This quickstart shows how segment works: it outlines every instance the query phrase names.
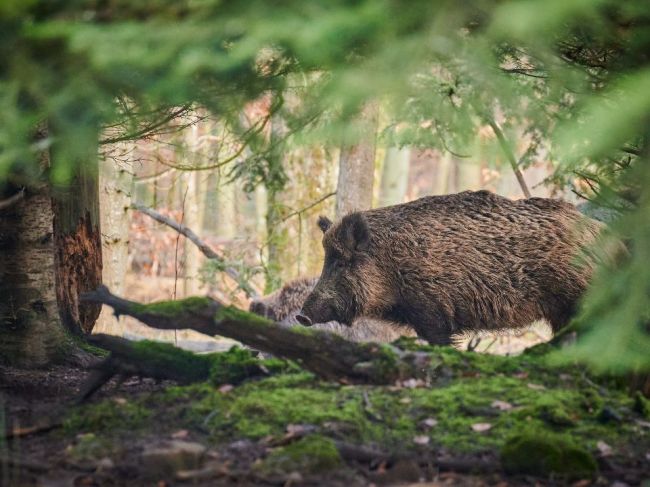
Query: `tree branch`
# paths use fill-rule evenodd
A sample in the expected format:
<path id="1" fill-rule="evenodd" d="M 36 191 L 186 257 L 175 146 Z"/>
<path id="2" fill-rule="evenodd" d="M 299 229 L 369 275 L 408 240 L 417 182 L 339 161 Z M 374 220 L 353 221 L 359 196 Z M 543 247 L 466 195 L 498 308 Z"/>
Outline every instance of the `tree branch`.
<path id="1" fill-rule="evenodd" d="M 99 141 L 100 145 L 112 144 L 125 141 L 141 139 L 154 134 L 156 130 L 164 126 L 176 118 L 186 113 L 191 109 L 191 105 L 185 105 L 176 110 L 173 110 L 168 113 L 162 118 L 134 132 L 121 135 L 113 138 L 103 139 Z M 179 131 L 186 127 L 178 127 Z"/>
<path id="2" fill-rule="evenodd" d="M 132 204 L 130 207 L 143 213 L 157 221 L 166 225 L 188 238 L 191 242 L 195 244 L 202 253 L 209 259 L 214 260 L 222 264 L 226 264 L 226 260 L 205 242 L 198 237 L 195 232 L 188 227 L 173 220 L 148 207 L 138 204 Z M 245 280 L 237 270 L 230 266 L 225 265 L 224 270 L 232 279 L 236 281 L 240 288 L 245 292 L 248 297 L 255 298 L 260 297 L 260 292 L 250 283 Z"/>
<path id="3" fill-rule="evenodd" d="M 513 151 L 498 124 L 490 117 L 485 116 L 487 122 L 494 132 L 498 140 L 500 146 L 504 154 L 508 160 L 512 168 L 522 190 L 526 198 L 530 198 L 531 194 L 528 188 L 522 173 L 519 167 Z"/>
<path id="4" fill-rule="evenodd" d="M 329 193 L 318 199 L 312 203 L 301 209 L 293 212 L 282 218 L 283 222 L 295 216 L 303 213 L 307 211 L 321 203 L 331 197 L 336 195 L 338 193 L 335 191 Z"/>

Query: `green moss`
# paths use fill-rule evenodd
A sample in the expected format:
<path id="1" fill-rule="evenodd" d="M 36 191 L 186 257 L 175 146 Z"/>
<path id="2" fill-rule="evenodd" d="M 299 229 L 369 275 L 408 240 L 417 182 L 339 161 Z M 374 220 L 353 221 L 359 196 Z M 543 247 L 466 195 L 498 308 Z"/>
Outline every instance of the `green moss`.
<path id="1" fill-rule="evenodd" d="M 68 338 L 73 346 L 75 346 L 86 352 L 98 357 L 108 357 L 109 352 L 101 348 L 94 346 L 90 344 L 81 336 L 66 331 Z"/>
<path id="2" fill-rule="evenodd" d="M 341 467 L 343 463 L 335 444 L 331 439 L 320 435 L 311 435 L 285 447 L 276 449 L 255 468 L 265 474 L 283 474 L 296 471 L 308 474 L 321 474 L 333 471 Z"/>
<path id="3" fill-rule="evenodd" d="M 504 468 L 507 472 L 517 474 L 526 474 L 545 477 L 550 476 L 558 476 L 570 479 L 592 478 L 597 473 L 597 465 L 595 460 L 589 452 L 578 446 L 566 437 L 544 431 L 535 431 L 517 435 L 511 438 L 506 442 L 501 450 L 501 457 Z"/>
<path id="4" fill-rule="evenodd" d="M 188 382 L 204 380 L 208 378 L 214 357 L 212 356 L 219 354 L 201 355 L 195 354 L 191 352 L 183 350 L 170 344 L 146 340 L 135 342 L 132 343 L 133 351 L 133 360 L 141 364 L 144 364 L 157 370 L 168 370 L 172 371 L 180 378 Z"/>
<path id="5" fill-rule="evenodd" d="M 499 450 L 511 442 L 513 433 L 548 431 L 552 440 L 558 432 L 570 438 L 585 451 L 594 450 L 598 441 L 604 441 L 615 449 L 624 448 L 630 439 L 650 445 L 650 436 L 643 430 L 635 429 L 634 399 L 628 396 L 624 388 L 596 384 L 593 377 L 585 378 L 584 371 L 560 369 L 547 365 L 543 356 L 496 357 L 461 352 L 443 347 L 427 347 L 434 372 L 431 386 L 410 389 L 385 386 L 347 386 L 323 381 L 285 361 L 257 361 L 246 350 L 236 349 L 210 358 L 212 381 L 184 387 L 168 388 L 136 403 L 146 410 L 153 409 L 155 415 L 139 419 L 159 428 L 161 423 L 175 429 L 201 430 L 216 444 L 247 438 L 255 440 L 270 435 L 277 438 L 285 436 L 288 424 L 313 424 L 323 434 L 331 434 L 349 443 L 374 445 L 395 453 L 419 448 L 412 439 L 416 436 L 428 435 L 431 448 L 443 448 L 453 455 Z M 111 408 L 100 412 L 108 416 L 103 422 L 99 411 L 88 413 L 81 424 L 83 433 L 111 426 L 132 435 L 128 428 L 137 421 L 120 422 Z M 220 391 L 213 385 L 246 376 L 248 366 L 263 367 L 276 374 L 244 383 L 227 392 Z M 624 421 L 604 423 L 599 420 L 599 413 L 606 406 L 619 414 Z M 491 429 L 478 434 L 472 427 L 475 423 L 490 423 Z M 434 427 L 422 428 L 423 419 L 436 419 Z M 504 409 L 493 407 L 495 400 L 510 404 Z"/>
<path id="6" fill-rule="evenodd" d="M 143 427 L 146 423 L 146 419 L 150 417 L 151 411 L 139 402 L 123 401 L 117 402 L 113 400 L 106 400 L 96 404 L 78 408 L 73 411 L 64 422 L 63 426 L 64 432 L 69 433 L 91 432 L 95 433 L 109 431 L 132 431 Z"/>
<path id="7" fill-rule="evenodd" d="M 132 311 L 137 314 L 150 313 L 167 316 L 175 316 L 183 313 L 206 310 L 213 302 L 208 297 L 190 297 L 185 299 L 177 300 L 162 301 L 148 304 L 133 304 Z"/>
<path id="8" fill-rule="evenodd" d="M 548 394 L 541 394 L 539 399 L 533 402 L 529 408 L 525 408 L 523 413 L 535 416 L 548 424 L 553 426 L 564 427 L 574 425 L 579 416 L 575 408 L 579 407 L 576 403 L 578 398 L 574 397 L 570 391 L 553 391 Z"/>
<path id="9" fill-rule="evenodd" d="M 228 320 L 235 321 L 244 321 L 252 325 L 262 326 L 265 327 L 273 323 L 272 321 L 253 313 L 247 312 L 233 306 L 224 306 L 219 308 L 214 317 L 217 322 Z"/>

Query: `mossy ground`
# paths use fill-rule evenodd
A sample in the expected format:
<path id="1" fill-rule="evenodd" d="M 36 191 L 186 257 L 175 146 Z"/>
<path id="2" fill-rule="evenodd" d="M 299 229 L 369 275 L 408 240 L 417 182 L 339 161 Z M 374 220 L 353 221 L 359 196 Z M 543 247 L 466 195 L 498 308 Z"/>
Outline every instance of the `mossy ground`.
<path id="1" fill-rule="evenodd" d="M 515 358 L 460 352 L 450 348 L 420 347 L 433 355 L 436 376 L 430 385 L 406 384 L 399 386 L 350 386 L 322 381 L 294 367 L 278 367 L 275 375 L 259 380 L 250 380 L 226 392 L 207 382 L 184 387 L 170 387 L 122 405 L 107 401 L 77 409 L 66 421 L 66 433 L 81 432 L 103 436 L 136 435 L 153 429 L 160 433 L 180 430 L 198 431 L 213 448 L 242 439 L 257 441 L 285 436 L 288 425 L 313 425 L 320 441 L 324 438 L 371 446 L 390 453 L 429 450 L 454 455 L 479 455 L 490 451 L 494 455 L 522 442 L 543 439 L 550 458 L 567 449 L 576 454 L 576 470 L 585 475 L 595 466 L 594 457 L 598 455 L 598 442 L 605 442 L 614 452 L 650 450 L 650 429 L 638 425 L 647 413 L 647 404 L 612 381 L 591 377 L 579 367 L 563 368 L 547 363 L 544 354 L 524 354 Z M 256 361 L 247 354 L 232 352 L 219 369 L 223 371 L 241 359 L 244 369 Z M 275 460 L 267 459 L 264 468 L 277 469 L 293 451 L 283 449 Z M 524 464 L 519 471 L 538 475 L 548 473 L 532 467 L 548 464 L 541 461 L 531 467 Z M 509 470 L 518 471 L 512 464 L 518 460 L 510 455 Z M 413 343 L 403 341 L 402 346 L 415 347 Z M 308 464 L 303 468 L 309 471 L 314 465 Z M 477 424 L 489 425 L 477 429 Z"/>

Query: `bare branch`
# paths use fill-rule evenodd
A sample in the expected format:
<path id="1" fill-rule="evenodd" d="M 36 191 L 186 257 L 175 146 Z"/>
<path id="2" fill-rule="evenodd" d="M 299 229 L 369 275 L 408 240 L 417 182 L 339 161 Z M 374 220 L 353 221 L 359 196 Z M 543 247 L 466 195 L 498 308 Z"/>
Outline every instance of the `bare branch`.
<path id="1" fill-rule="evenodd" d="M 163 170 L 158 173 L 147 176 L 137 177 L 133 179 L 136 184 L 142 184 L 147 183 L 154 182 L 163 177 L 175 169 L 171 168 L 168 168 Z"/>
<path id="2" fill-rule="evenodd" d="M 186 226 L 175 221 L 170 218 L 165 216 L 154 210 L 145 206 L 137 204 L 132 204 L 131 208 L 135 209 L 159 222 L 168 226 L 186 237 L 197 246 L 200 251 L 209 259 L 214 260 L 222 264 L 226 264 L 224 257 L 218 253 L 196 235 L 196 233 Z M 248 297 L 255 298 L 260 296 L 260 292 L 250 283 L 243 279 L 239 271 L 230 266 L 226 265 L 224 271 L 238 284 Z"/>
<path id="3" fill-rule="evenodd" d="M 531 194 L 528 188 L 522 173 L 519 167 L 513 151 L 498 124 L 490 117 L 485 116 L 486 120 L 494 132 L 499 142 L 499 144 L 503 152 L 511 166 L 522 190 L 526 198 L 530 198 Z"/>
<path id="4" fill-rule="evenodd" d="M 151 123 L 134 132 L 121 135 L 113 138 L 103 139 L 99 141 L 100 145 L 112 144 L 124 141 L 141 139 L 141 138 L 152 135 L 158 129 L 164 126 L 176 118 L 190 111 L 191 105 L 184 105 L 178 109 L 171 111 L 161 119 Z M 182 130 L 186 126 L 182 126 L 177 129 Z"/>
<path id="5" fill-rule="evenodd" d="M 309 210 L 331 197 L 337 195 L 336 191 L 327 194 L 305 207 L 299 210 L 297 210 L 289 214 L 282 219 L 283 222 L 293 217 L 294 216 L 299 215 Z"/>

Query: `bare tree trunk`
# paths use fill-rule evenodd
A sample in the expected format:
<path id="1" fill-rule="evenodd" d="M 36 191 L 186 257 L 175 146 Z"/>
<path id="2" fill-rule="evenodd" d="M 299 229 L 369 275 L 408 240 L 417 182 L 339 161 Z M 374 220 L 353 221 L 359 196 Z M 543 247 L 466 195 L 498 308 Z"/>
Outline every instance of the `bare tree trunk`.
<path id="1" fill-rule="evenodd" d="M 44 185 L 39 188 L 30 188 L 23 199 L 11 207 L 0 211 L 0 362 L 21 366 L 43 366 L 61 354 L 61 346 L 65 339 L 65 335 L 58 312 L 55 288 L 55 250 L 53 236 L 53 218 L 52 203 L 48 186 Z"/>
<path id="2" fill-rule="evenodd" d="M 283 227 L 280 198 L 282 189 L 277 182 L 272 180 L 271 185 L 267 184 L 266 193 L 267 198 L 266 203 L 266 223 L 268 252 L 265 273 L 266 280 L 265 293 L 269 293 L 279 288 L 281 284 L 281 272 L 283 248 L 286 238 L 286 231 Z M 280 143 L 285 130 L 283 120 L 277 115 L 272 115 L 271 120 L 271 134 L 270 141 L 271 147 L 268 164 L 271 175 L 282 170 L 284 159 L 283 147 Z"/>
<path id="3" fill-rule="evenodd" d="M 432 192 L 433 195 L 443 195 L 449 193 L 450 180 L 450 175 L 453 163 L 453 156 L 448 152 L 446 151 L 441 153 L 437 166 L 436 176 Z"/>
<path id="4" fill-rule="evenodd" d="M 359 141 L 355 144 L 342 147 L 339 160 L 339 171 L 337 187 L 336 216 L 339 218 L 353 211 L 371 209 L 372 203 L 375 162 L 377 119 L 377 108 L 375 104 L 368 104 L 362 115 L 363 128 Z"/>
<path id="5" fill-rule="evenodd" d="M 232 240 L 236 234 L 236 212 L 235 208 L 236 198 L 236 186 L 234 182 L 229 182 L 224 171 L 220 171 L 218 179 L 216 220 L 217 235 L 220 239 L 227 240 Z"/>
<path id="6" fill-rule="evenodd" d="M 102 233 L 102 258 L 103 262 L 102 279 L 105 284 L 123 294 L 126 290 L 124 285 L 128 264 L 128 245 L 130 220 L 128 211 L 131 205 L 134 179 L 133 168 L 133 153 L 136 145 L 128 141 L 111 147 L 100 160 L 99 186 L 100 214 Z M 93 331 L 97 333 L 104 333 L 121 336 L 124 332 L 124 318 L 117 318 L 107 309 L 103 308 Z"/>
<path id="7" fill-rule="evenodd" d="M 477 162 L 467 159 L 456 158 L 457 191 L 473 190 L 477 190 L 481 189 L 481 173 L 480 166 Z"/>
<path id="8" fill-rule="evenodd" d="M 382 171 L 381 184 L 379 199 L 379 205 L 380 207 L 403 203 L 406 194 L 409 178 L 409 171 L 411 152 L 410 147 L 397 148 L 399 147 L 390 147 L 386 150 L 386 154 Z"/>
<path id="9" fill-rule="evenodd" d="M 20 366 L 41 366 L 54 361 L 69 358 L 72 345 L 67 332 L 77 333 L 90 332 L 99 313 L 100 306 L 79 303 L 79 294 L 97 287 L 101 282 L 101 247 L 98 212 L 96 149 L 92 159 L 76 165 L 70 185 L 53 191 L 49 184 L 28 188 L 24 197 L 0 211 L 0 361 Z M 42 152 L 42 168 L 50 166 L 50 154 L 56 154 L 55 150 Z M 38 137 L 45 137 L 46 130 L 41 130 Z"/>

